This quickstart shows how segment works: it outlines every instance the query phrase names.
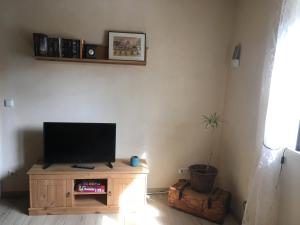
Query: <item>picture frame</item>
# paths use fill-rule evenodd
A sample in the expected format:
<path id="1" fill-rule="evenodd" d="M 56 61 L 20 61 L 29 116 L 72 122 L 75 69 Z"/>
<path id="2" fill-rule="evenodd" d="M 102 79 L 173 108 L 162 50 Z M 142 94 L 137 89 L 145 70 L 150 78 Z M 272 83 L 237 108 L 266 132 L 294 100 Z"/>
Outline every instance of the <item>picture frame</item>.
<path id="1" fill-rule="evenodd" d="M 144 33 L 126 32 L 121 32 L 109 31 L 109 39 L 108 54 L 108 58 L 111 60 L 118 60 L 139 61 L 145 61 L 146 59 L 146 34 Z"/>

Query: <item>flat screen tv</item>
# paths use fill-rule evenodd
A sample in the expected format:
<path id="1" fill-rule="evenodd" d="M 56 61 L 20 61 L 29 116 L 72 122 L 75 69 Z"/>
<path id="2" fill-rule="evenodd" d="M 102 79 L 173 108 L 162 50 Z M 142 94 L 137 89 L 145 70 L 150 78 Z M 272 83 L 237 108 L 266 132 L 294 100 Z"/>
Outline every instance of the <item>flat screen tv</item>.
<path id="1" fill-rule="evenodd" d="M 44 162 L 48 164 L 59 163 L 85 163 L 108 162 L 115 162 L 115 152 L 116 130 L 116 124 L 112 123 L 76 123 L 54 122 L 44 122 L 43 126 L 44 146 Z"/>

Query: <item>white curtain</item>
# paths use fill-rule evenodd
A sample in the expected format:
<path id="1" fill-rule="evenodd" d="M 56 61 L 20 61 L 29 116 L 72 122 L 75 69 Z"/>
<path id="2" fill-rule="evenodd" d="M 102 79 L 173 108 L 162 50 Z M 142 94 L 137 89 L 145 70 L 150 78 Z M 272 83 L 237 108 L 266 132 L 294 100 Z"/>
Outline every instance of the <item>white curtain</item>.
<path id="1" fill-rule="evenodd" d="M 300 114 L 300 0 L 284 0 L 281 18 L 281 22 L 279 28 L 277 44 L 273 70 L 271 82 L 269 99 L 266 123 L 265 132 L 265 144 L 272 149 L 278 149 L 287 147 L 291 149 L 295 149 L 299 124 Z"/>
<path id="2" fill-rule="evenodd" d="M 243 220 L 243 225 L 276 225 L 278 220 L 279 192 L 279 188 L 278 188 L 280 177 L 281 163 L 280 163 L 283 150 L 276 151 L 263 147 L 260 160 L 256 170 L 256 172 L 251 185 Z"/>
<path id="3" fill-rule="evenodd" d="M 265 136 L 264 140 L 265 146 L 262 147 L 261 156 L 254 176 L 251 185 L 243 220 L 243 225 L 278 225 L 279 192 L 281 168 L 281 160 L 284 148 L 295 149 L 297 137 L 300 115 L 300 0 L 283 0 L 275 54 L 272 64 L 270 89 L 265 129 Z"/>

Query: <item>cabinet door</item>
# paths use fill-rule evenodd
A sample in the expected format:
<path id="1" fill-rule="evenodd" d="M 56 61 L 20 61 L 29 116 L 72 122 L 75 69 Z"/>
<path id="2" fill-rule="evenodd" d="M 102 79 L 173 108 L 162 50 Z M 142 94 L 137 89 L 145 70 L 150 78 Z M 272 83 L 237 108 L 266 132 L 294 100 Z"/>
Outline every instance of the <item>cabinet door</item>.
<path id="1" fill-rule="evenodd" d="M 145 204 L 146 186 L 146 175 L 139 175 L 137 176 L 122 176 L 113 178 L 109 180 L 108 185 L 108 205 L 119 206 L 121 211 L 124 210 L 135 210 Z"/>
<path id="2" fill-rule="evenodd" d="M 30 192 L 31 198 L 32 208 L 65 207 L 66 207 L 66 180 L 62 179 L 56 179 L 58 180 L 52 179 L 34 179 L 32 180 L 31 181 L 31 188 Z"/>

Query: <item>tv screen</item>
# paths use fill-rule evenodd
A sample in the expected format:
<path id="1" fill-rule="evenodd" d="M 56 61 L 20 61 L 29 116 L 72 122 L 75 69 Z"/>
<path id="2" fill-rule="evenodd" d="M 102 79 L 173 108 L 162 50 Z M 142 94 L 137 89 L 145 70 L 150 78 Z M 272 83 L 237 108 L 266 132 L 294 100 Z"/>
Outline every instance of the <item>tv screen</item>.
<path id="1" fill-rule="evenodd" d="M 44 162 L 49 164 L 54 163 L 84 163 L 107 162 L 115 162 L 115 151 L 116 129 L 116 124 L 112 123 L 72 123 L 50 122 L 44 122 L 43 126 L 44 144 Z"/>

